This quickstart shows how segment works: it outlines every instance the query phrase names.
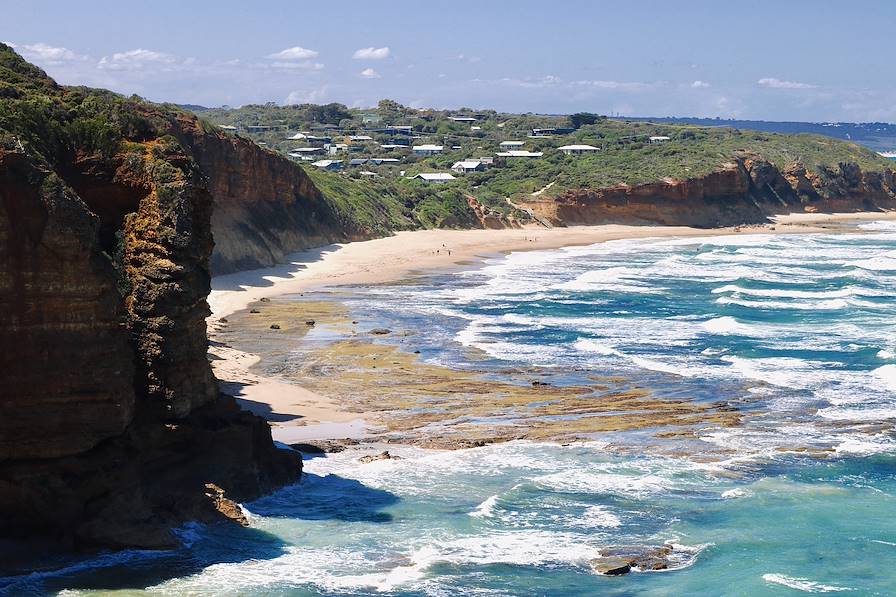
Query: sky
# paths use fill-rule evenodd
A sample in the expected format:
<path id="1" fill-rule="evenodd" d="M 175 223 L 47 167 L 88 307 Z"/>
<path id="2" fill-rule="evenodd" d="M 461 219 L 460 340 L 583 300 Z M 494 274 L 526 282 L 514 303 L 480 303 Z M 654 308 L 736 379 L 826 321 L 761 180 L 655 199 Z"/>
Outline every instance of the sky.
<path id="1" fill-rule="evenodd" d="M 0 38 L 63 84 L 86 84 L 154 100 L 215 106 L 254 103 L 342 103 L 354 107 L 372 106 L 385 97 L 414 107 L 494 109 L 513 112 L 568 113 L 579 111 L 636 116 L 686 116 L 805 121 L 896 121 L 896 82 L 893 56 L 896 4 L 893 0 L 853 0 L 847 4 L 797 0 L 753 0 L 748 3 L 709 1 L 492 0 L 475 2 L 425 0 L 353 1 L 264 0 L 92 1 L 0 0 Z"/>

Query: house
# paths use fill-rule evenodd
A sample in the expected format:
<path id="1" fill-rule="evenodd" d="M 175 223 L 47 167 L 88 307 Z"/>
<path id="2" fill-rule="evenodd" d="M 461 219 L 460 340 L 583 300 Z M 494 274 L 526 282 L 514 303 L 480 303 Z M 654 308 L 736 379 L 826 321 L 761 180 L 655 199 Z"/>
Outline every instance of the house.
<path id="1" fill-rule="evenodd" d="M 510 158 L 522 157 L 527 158 L 539 158 L 543 156 L 543 152 L 532 152 L 524 150 L 513 150 L 505 152 L 499 152 L 495 155 L 499 156 L 497 157 Z"/>
<path id="2" fill-rule="evenodd" d="M 390 164 L 396 164 L 401 162 L 401 160 L 394 158 L 371 158 L 367 161 L 375 165 Z"/>
<path id="3" fill-rule="evenodd" d="M 454 176 L 448 173 L 420 173 L 413 177 L 413 179 L 418 179 L 428 183 L 441 183 L 448 182 L 452 180 L 457 180 Z"/>
<path id="4" fill-rule="evenodd" d="M 374 124 L 378 123 L 382 121 L 382 117 L 376 114 L 362 114 L 362 122 L 366 124 Z"/>
<path id="5" fill-rule="evenodd" d="M 301 132 L 298 132 L 291 136 L 285 137 L 285 140 L 305 140 L 307 135 Z"/>
<path id="6" fill-rule="evenodd" d="M 651 144 L 667 142 L 667 141 L 671 140 L 671 138 L 667 136 L 652 136 L 648 138 Z"/>
<path id="7" fill-rule="evenodd" d="M 422 156 L 429 156 L 438 154 L 443 153 L 444 147 L 440 145 L 426 144 L 421 145 L 416 145 L 412 147 L 413 155 Z"/>
<path id="8" fill-rule="evenodd" d="M 232 132 L 230 133 L 235 133 L 238 129 L 236 126 L 230 125 L 221 125 L 220 128 L 225 131 Z"/>
<path id="9" fill-rule="evenodd" d="M 590 153 L 599 151 L 600 149 L 596 147 L 590 145 L 582 144 L 572 144 L 559 147 L 562 152 L 567 155 Z"/>
<path id="10" fill-rule="evenodd" d="M 294 148 L 287 153 L 292 157 L 299 157 L 308 156 L 324 152 L 324 149 L 319 147 L 301 147 L 299 148 Z"/>
<path id="11" fill-rule="evenodd" d="M 312 165 L 323 170 L 332 171 L 341 170 L 343 166 L 342 162 L 338 160 L 318 160 L 320 161 L 313 162 Z"/>
<path id="12" fill-rule="evenodd" d="M 471 126 L 470 130 L 473 131 L 481 131 L 483 127 L 479 126 Z"/>
<path id="13" fill-rule="evenodd" d="M 481 161 L 475 160 L 466 160 L 464 161 L 459 161 L 453 164 L 451 168 L 454 171 L 461 174 L 465 173 L 485 170 L 486 166 Z"/>
<path id="14" fill-rule="evenodd" d="M 522 141 L 504 141 L 499 144 L 501 149 L 506 151 L 513 150 L 518 150 L 522 148 L 526 143 Z"/>
<path id="15" fill-rule="evenodd" d="M 484 166 L 489 166 L 494 164 L 494 157 L 490 156 L 485 156 L 487 157 L 481 157 L 477 158 L 477 161 L 481 162 Z"/>
<path id="16" fill-rule="evenodd" d="M 331 143 L 326 146 L 328 155 L 335 155 L 340 152 L 348 151 L 348 145 L 343 143 L 339 143 L 333 144 Z"/>
<path id="17" fill-rule="evenodd" d="M 369 136 L 365 135 L 352 135 L 348 137 L 350 142 L 368 142 L 373 140 L 373 138 Z"/>
<path id="18" fill-rule="evenodd" d="M 361 166 L 367 164 L 369 160 L 364 158 L 354 158 L 356 159 L 351 159 L 348 164 L 350 167 Z"/>
<path id="19" fill-rule="evenodd" d="M 477 120 L 477 118 L 473 117 L 454 116 L 456 117 L 449 117 L 449 120 L 456 122 L 470 123 L 478 121 Z"/>
<path id="20" fill-rule="evenodd" d="M 388 143 L 379 145 L 381 148 L 387 150 L 405 150 L 410 148 L 410 146 L 406 144 L 396 143 Z"/>

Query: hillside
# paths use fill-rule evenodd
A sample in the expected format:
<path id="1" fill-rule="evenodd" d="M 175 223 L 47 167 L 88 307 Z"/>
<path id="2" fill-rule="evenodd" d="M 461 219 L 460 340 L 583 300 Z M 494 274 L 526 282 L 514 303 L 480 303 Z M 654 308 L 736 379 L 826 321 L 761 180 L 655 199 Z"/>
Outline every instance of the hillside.
<path id="1" fill-rule="evenodd" d="M 788 135 L 730 128 L 613 120 L 589 114 L 554 116 L 501 114 L 491 111 L 419 111 L 384 100 L 377 109 L 351 110 L 342 105 L 248 106 L 238 109 L 212 109 L 202 112 L 202 117 L 286 155 L 294 154 L 307 171 L 314 171 L 313 160 L 336 160 L 344 166 L 340 172 L 319 172 L 314 178 L 319 187 L 334 189 L 350 186 L 364 177 L 364 187 L 375 189 L 380 196 L 402 198 L 405 206 L 415 206 L 405 213 L 409 226 L 439 226 L 464 220 L 456 215 L 452 219 L 418 217 L 420 203 L 445 210 L 456 195 L 471 198 L 499 217 L 527 221 L 529 215 L 513 208 L 529 201 L 546 202 L 575 193 L 697 180 L 746 161 L 768 163 L 782 173 L 805 171 L 806 184 L 817 186 L 813 193 L 799 193 L 792 210 L 818 209 L 810 202 L 821 199 L 842 199 L 843 184 L 831 184 L 841 173 L 841 165 L 885 178 L 895 164 L 863 146 L 818 135 Z M 440 184 L 436 193 L 425 183 L 408 179 L 422 172 L 450 173 L 454 163 L 486 157 L 496 160 L 479 171 L 455 174 L 456 180 Z M 543 153 L 540 157 L 500 157 L 507 149 L 501 142 L 521 141 L 520 150 Z M 433 156 L 415 156 L 411 145 L 440 145 L 444 150 Z M 585 144 L 597 149 L 589 154 L 565 155 L 559 147 Z M 840 209 L 875 209 L 866 202 L 851 208 L 841 201 Z M 370 158 L 393 162 L 352 164 Z M 889 199 L 888 189 L 874 199 Z M 678 223 L 714 224 L 688 221 Z"/>

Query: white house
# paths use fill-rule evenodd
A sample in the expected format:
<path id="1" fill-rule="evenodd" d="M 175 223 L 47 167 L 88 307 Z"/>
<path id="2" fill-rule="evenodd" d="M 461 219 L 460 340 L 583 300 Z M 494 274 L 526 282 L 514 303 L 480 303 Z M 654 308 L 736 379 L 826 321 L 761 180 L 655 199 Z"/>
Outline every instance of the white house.
<path id="1" fill-rule="evenodd" d="M 219 127 L 223 130 L 233 133 L 234 133 L 239 129 L 235 126 L 231 125 L 222 125 Z"/>
<path id="2" fill-rule="evenodd" d="M 505 151 L 514 150 L 518 150 L 522 148 L 526 143 L 522 141 L 504 141 L 499 144 L 501 149 Z"/>
<path id="3" fill-rule="evenodd" d="M 387 143 L 385 144 L 381 144 L 380 147 L 387 150 L 406 150 L 410 148 L 408 145 L 402 144 Z"/>
<path id="4" fill-rule="evenodd" d="M 413 155 L 422 156 L 429 156 L 439 154 L 443 152 L 444 146 L 441 145 L 426 144 L 422 145 L 416 145 L 412 147 Z"/>
<path id="5" fill-rule="evenodd" d="M 572 144 L 559 147 L 562 152 L 567 155 L 590 153 L 599 151 L 600 148 L 585 144 Z"/>
<path id="6" fill-rule="evenodd" d="M 483 162 L 476 160 L 465 160 L 463 161 L 459 161 L 454 163 L 451 168 L 454 171 L 462 174 L 465 173 L 485 170 L 486 166 Z"/>
<path id="7" fill-rule="evenodd" d="M 327 153 L 330 155 L 335 155 L 339 153 L 339 152 L 343 152 L 348 151 L 348 145 L 343 143 L 332 143 L 327 145 Z"/>
<path id="8" fill-rule="evenodd" d="M 301 159 L 309 158 L 313 155 L 323 152 L 323 148 L 311 147 L 302 147 L 300 148 L 295 148 L 289 151 L 288 154 L 290 157 L 297 158 L 303 158 Z"/>
<path id="9" fill-rule="evenodd" d="M 476 122 L 478 118 L 472 117 L 466 117 L 457 116 L 453 117 L 449 117 L 449 119 L 455 122 L 462 122 L 467 123 Z"/>
<path id="10" fill-rule="evenodd" d="M 543 156 L 543 152 L 532 152 L 524 150 L 513 150 L 505 152 L 499 152 L 495 155 L 499 156 L 497 157 L 512 158 L 520 157 L 525 158 L 539 158 Z"/>
<path id="11" fill-rule="evenodd" d="M 365 135 L 351 135 L 348 139 L 352 142 L 367 142 L 373 140 L 371 136 Z"/>
<path id="12" fill-rule="evenodd" d="M 306 139 L 307 135 L 304 133 L 300 132 L 296 132 L 295 134 L 291 136 L 285 137 L 286 140 L 302 140 Z"/>
<path id="13" fill-rule="evenodd" d="M 420 173 L 412 178 L 422 180 L 427 183 L 442 183 L 457 179 L 454 176 L 448 173 Z"/>
<path id="14" fill-rule="evenodd" d="M 666 136 L 653 136 L 649 137 L 649 142 L 653 144 L 656 143 L 661 143 L 666 142 L 670 140 L 670 137 Z"/>
<path id="15" fill-rule="evenodd" d="M 320 160 L 312 163 L 312 165 L 316 167 L 321 169 L 330 171 L 342 169 L 343 165 L 342 161 L 334 160 Z"/>

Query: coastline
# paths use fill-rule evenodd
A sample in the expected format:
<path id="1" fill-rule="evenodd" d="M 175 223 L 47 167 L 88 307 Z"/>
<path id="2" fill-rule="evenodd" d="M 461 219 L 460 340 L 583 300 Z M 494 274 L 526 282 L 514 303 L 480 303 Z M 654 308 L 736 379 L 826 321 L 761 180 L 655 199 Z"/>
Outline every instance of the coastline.
<path id="1" fill-rule="evenodd" d="M 285 443 L 313 440 L 363 437 L 367 430 L 365 413 L 350 411 L 337 401 L 289 381 L 260 374 L 250 370 L 261 358 L 215 341 L 217 335 L 227 324 L 227 316 L 247 308 L 256 301 L 343 285 L 359 285 L 394 282 L 415 274 L 455 268 L 499 254 L 520 251 L 550 249 L 624 239 L 671 237 L 692 237 L 766 233 L 785 234 L 841 231 L 844 224 L 857 221 L 896 219 L 896 212 L 864 212 L 851 214 L 793 214 L 779 217 L 769 224 L 712 229 L 682 227 L 605 225 L 547 229 L 535 228 L 491 230 L 433 230 L 402 232 L 390 237 L 313 249 L 291 255 L 287 264 L 271 268 L 242 272 L 213 278 L 209 301 L 213 315 L 208 319 L 213 369 L 225 392 L 234 395 L 244 407 L 268 419 L 275 439 Z"/>

